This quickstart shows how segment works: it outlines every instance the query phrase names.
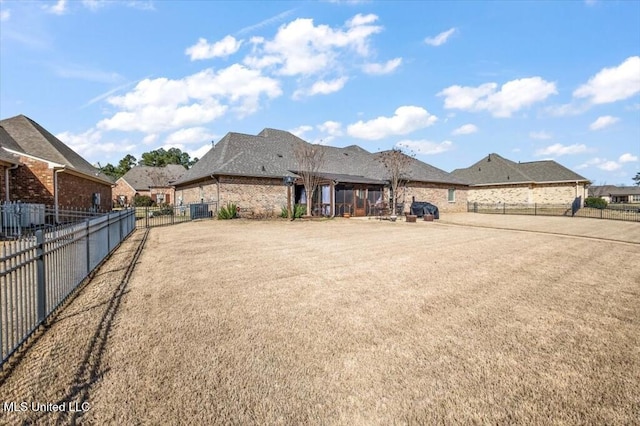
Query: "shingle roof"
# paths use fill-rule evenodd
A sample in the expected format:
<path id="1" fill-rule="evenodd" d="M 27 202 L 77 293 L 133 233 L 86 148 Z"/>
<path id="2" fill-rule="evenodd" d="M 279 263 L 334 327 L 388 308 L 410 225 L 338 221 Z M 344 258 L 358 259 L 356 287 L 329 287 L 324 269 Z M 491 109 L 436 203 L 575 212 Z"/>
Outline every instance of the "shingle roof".
<path id="1" fill-rule="evenodd" d="M 0 161 L 6 163 L 15 164 L 19 164 L 19 160 L 18 157 L 5 150 L 4 147 L 10 148 L 17 145 L 6 131 L 4 128 L 0 127 Z"/>
<path id="2" fill-rule="evenodd" d="M 294 175 L 298 167 L 294 152 L 297 146 L 307 142 L 288 132 L 275 129 L 266 128 L 256 136 L 238 133 L 228 133 L 176 182 L 177 185 L 216 175 L 230 175 L 260 177 L 280 177 Z M 354 145 L 343 148 L 326 146 L 319 146 L 324 152 L 324 164 L 320 172 L 326 176 L 340 177 L 342 182 L 379 183 L 387 180 L 387 173 L 380 159 L 381 153 L 371 153 L 360 147 Z M 441 170 L 415 159 L 411 159 L 408 174 L 411 179 L 417 181 L 463 184 L 460 180 Z"/>
<path id="3" fill-rule="evenodd" d="M 640 186 L 625 186 L 605 185 L 600 186 L 590 186 L 588 190 L 590 196 L 594 196 L 598 197 L 605 196 L 615 196 L 636 195 L 640 195 Z"/>
<path id="4" fill-rule="evenodd" d="M 172 164 L 162 167 L 140 166 L 136 166 L 132 168 L 124 175 L 120 179 L 125 181 L 136 190 L 147 190 L 151 187 L 165 187 L 170 186 L 182 176 L 187 170 L 181 165 L 176 165 Z"/>
<path id="5" fill-rule="evenodd" d="M 63 165 L 77 172 L 105 182 L 111 184 L 112 182 L 110 178 L 100 172 L 83 158 L 48 131 L 31 119 L 23 115 L 19 115 L 8 119 L 0 120 L 0 127 L 4 129 L 11 138 L 12 141 L 8 141 L 5 147 L 14 151 Z"/>
<path id="6" fill-rule="evenodd" d="M 587 182 L 589 180 L 552 160 L 517 163 L 502 157 L 498 154 L 492 153 L 468 168 L 454 170 L 450 173 L 458 178 L 467 182 L 471 185 L 499 185 L 504 184 L 527 183 L 576 182 L 576 181 Z"/>

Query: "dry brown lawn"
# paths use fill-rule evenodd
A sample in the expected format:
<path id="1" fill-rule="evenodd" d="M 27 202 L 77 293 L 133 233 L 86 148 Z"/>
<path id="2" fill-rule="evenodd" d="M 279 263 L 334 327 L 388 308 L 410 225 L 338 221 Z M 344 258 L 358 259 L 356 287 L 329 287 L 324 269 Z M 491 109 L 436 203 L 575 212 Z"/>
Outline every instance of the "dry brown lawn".
<path id="1" fill-rule="evenodd" d="M 400 223 L 341 219 L 312 222 L 205 221 L 151 230 L 148 242 L 111 325 L 102 350 L 92 357 L 85 341 L 102 316 L 101 305 L 117 285 L 105 280 L 90 284 L 64 315 L 33 347 L 0 389 L 0 400 L 85 397 L 92 409 L 76 419 L 92 424 L 490 424 L 634 424 L 640 416 L 640 225 L 587 219 L 545 218 L 491 217 L 496 223 L 482 222 L 481 215 L 448 215 L 439 223 Z M 69 421 L 68 413 L 36 416 L 44 422 Z M 115 280 L 121 267 L 108 262 L 105 268 Z M 133 240 L 121 249 L 129 254 L 113 260 L 121 263 L 131 255 Z M 35 414 L 13 413 L 11 419 L 18 422 Z M 52 373 L 63 364 L 75 374 Z M 612 235 L 630 242 L 597 240 Z M 37 389 L 25 391 L 30 376 Z M 526 231 L 569 233 L 580 237 Z M 65 350 L 65 340 L 80 347 Z"/>

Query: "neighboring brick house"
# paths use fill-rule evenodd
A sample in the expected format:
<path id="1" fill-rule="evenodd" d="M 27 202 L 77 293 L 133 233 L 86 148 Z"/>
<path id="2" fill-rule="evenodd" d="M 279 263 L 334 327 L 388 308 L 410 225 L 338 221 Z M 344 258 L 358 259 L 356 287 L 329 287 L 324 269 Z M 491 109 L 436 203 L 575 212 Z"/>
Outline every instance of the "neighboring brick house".
<path id="1" fill-rule="evenodd" d="M 308 143 L 288 132 L 274 129 L 265 129 L 256 136 L 229 132 L 175 183 L 176 193 L 185 203 L 204 202 L 216 202 L 223 207 L 229 202 L 238 204 L 243 212 L 247 210 L 257 216 L 272 216 L 280 213 L 282 207 L 287 206 L 287 189 L 282 181 L 286 175 L 296 178 L 292 202 L 305 204 L 306 198 L 301 181 L 296 173 L 298 166 L 295 156 L 296 147 Z M 339 216 L 348 213 L 354 216 L 374 215 L 376 201 L 389 199 L 388 174 L 381 160 L 382 153 L 371 153 L 356 145 L 343 148 L 319 146 L 324 152 L 324 164 L 318 174 L 322 180 L 314 196 L 314 215 Z M 409 181 L 403 191 L 404 211 L 408 211 L 412 200 L 427 201 L 437 205 L 441 212 L 466 211 L 466 184 L 448 173 L 411 157 L 406 173 Z"/>
<path id="2" fill-rule="evenodd" d="M 589 187 L 589 196 L 604 198 L 609 203 L 640 203 L 640 186 L 625 186 L 604 185 L 600 186 L 593 186 Z"/>
<path id="3" fill-rule="evenodd" d="M 106 210 L 111 210 L 111 189 L 112 181 L 66 145 L 37 123 L 24 115 L 0 120 L 0 151 L 4 159 L 8 154 L 14 162 L 7 172 L 3 173 L 3 200 L 42 204 L 61 208 L 65 207 Z M 7 170 L 7 165 L 1 167 Z"/>
<path id="4" fill-rule="evenodd" d="M 117 180 L 112 192 L 115 203 L 126 206 L 131 205 L 136 195 L 145 195 L 151 197 L 154 202 L 159 203 L 172 204 L 176 203 L 173 183 L 181 177 L 187 170 L 181 165 L 172 164 L 162 167 L 140 166 L 136 166 L 130 169 L 127 173 Z"/>
<path id="5" fill-rule="evenodd" d="M 570 204 L 579 197 L 582 204 L 587 194 L 589 180 L 552 160 L 517 163 L 492 153 L 468 168 L 455 170 L 450 173 L 460 179 L 469 183 L 469 189 L 467 197 L 469 202 L 486 203 L 529 204 Z"/>

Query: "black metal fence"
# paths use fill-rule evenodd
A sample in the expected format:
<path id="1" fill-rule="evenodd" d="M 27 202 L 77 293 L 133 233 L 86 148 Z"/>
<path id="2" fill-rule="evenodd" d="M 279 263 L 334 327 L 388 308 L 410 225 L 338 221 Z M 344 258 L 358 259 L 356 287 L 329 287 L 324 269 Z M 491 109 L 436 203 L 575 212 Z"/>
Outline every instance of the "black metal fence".
<path id="1" fill-rule="evenodd" d="M 33 234 L 37 229 L 50 229 L 56 226 L 75 223 L 94 217 L 105 215 L 107 212 L 94 209 L 85 209 L 66 207 L 61 207 L 57 208 L 43 204 L 39 204 L 16 202 L 3 202 L 0 206 L 0 237 L 7 238 L 16 238 Z"/>
<path id="2" fill-rule="evenodd" d="M 65 300 L 135 228 L 135 212 L 132 208 L 91 218 L 68 225 L 62 225 L 47 229 L 38 229 L 32 234 L 10 241 L 0 241 L 1 248 L 0 265 L 0 352 L 3 364 L 29 337 Z"/>
<path id="3" fill-rule="evenodd" d="M 146 228 L 171 225 L 184 222 L 200 219 L 216 218 L 218 209 L 217 202 L 210 202 L 208 203 L 197 203 L 179 206 L 168 205 L 148 207 L 135 207 L 136 228 Z"/>
<path id="4" fill-rule="evenodd" d="M 574 203 L 568 204 L 540 204 L 536 203 L 532 204 L 504 203 L 482 203 L 468 202 L 466 211 L 470 212 L 488 214 L 554 216 L 561 216 L 595 218 L 602 219 L 640 222 L 640 204 L 636 205 L 629 204 L 617 206 L 614 204 L 602 209 L 597 208 L 585 207 L 581 208 Z"/>

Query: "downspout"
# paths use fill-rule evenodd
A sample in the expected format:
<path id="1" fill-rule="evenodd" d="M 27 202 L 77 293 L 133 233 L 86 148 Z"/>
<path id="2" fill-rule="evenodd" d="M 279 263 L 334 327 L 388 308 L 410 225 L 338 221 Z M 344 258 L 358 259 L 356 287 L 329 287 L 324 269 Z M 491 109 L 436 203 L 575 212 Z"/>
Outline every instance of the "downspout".
<path id="1" fill-rule="evenodd" d="M 216 200 L 216 212 L 218 211 L 220 202 L 220 183 L 219 178 L 216 178 L 213 174 L 209 176 L 216 182 L 216 193 L 217 191 Z"/>
<path id="2" fill-rule="evenodd" d="M 66 165 L 61 167 L 54 167 L 54 198 L 55 220 L 57 225 L 59 222 L 59 208 L 58 185 L 58 173 L 66 171 L 65 170 Z"/>
<path id="3" fill-rule="evenodd" d="M 9 168 L 5 168 L 5 196 L 6 202 L 10 202 L 10 195 L 9 191 L 10 191 L 9 179 L 10 175 L 9 171 L 12 170 L 16 170 L 19 166 L 19 164 L 15 164 Z"/>

